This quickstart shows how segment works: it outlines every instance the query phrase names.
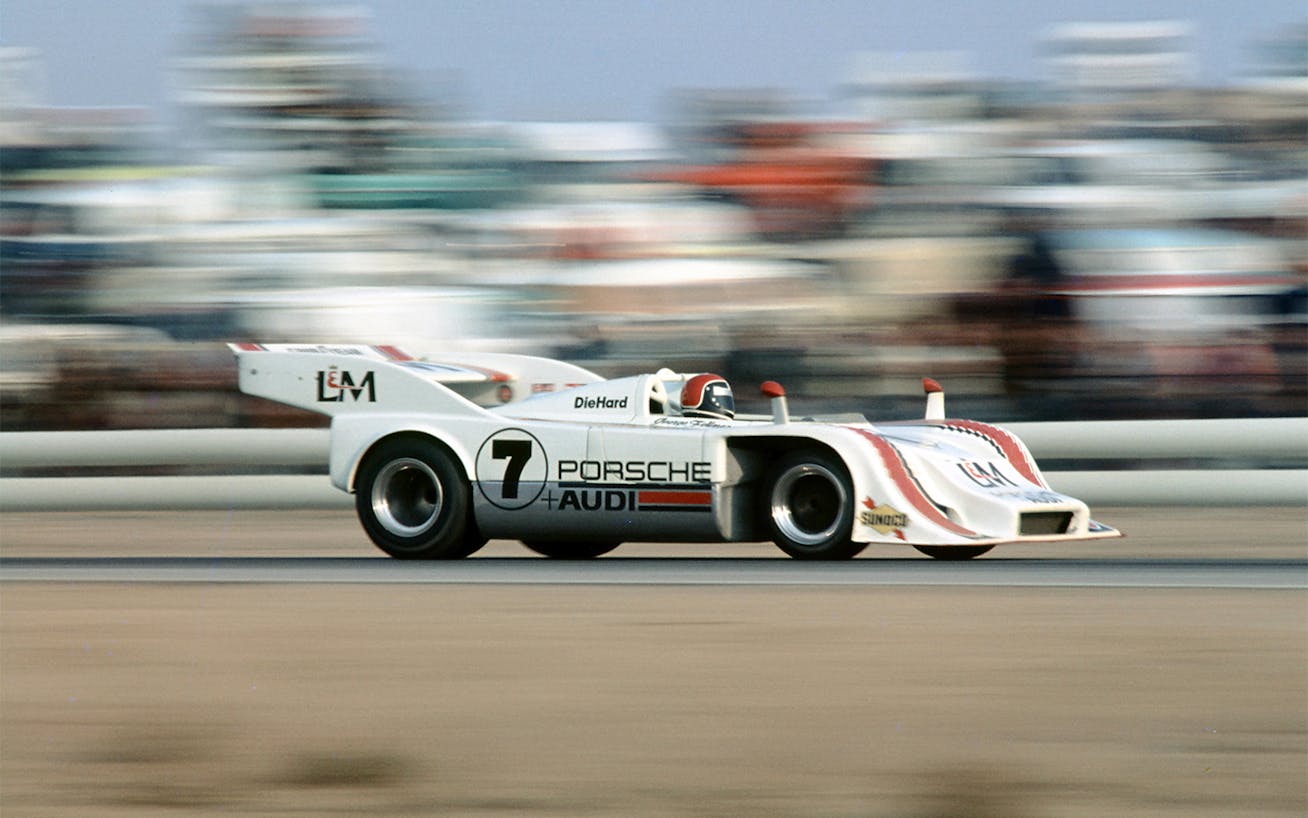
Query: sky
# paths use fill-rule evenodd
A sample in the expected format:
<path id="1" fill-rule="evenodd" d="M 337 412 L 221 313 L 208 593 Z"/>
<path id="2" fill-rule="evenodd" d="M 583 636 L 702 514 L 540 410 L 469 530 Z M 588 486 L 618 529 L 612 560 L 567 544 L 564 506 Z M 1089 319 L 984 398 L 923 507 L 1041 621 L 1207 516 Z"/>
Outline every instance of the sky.
<path id="1" fill-rule="evenodd" d="M 752 0 L 358 0 L 372 12 L 371 28 L 385 64 L 425 88 L 456 87 L 464 110 L 476 118 L 495 120 L 659 120 L 673 90 L 688 88 L 777 88 L 811 100 L 831 100 L 858 52 L 963 51 L 979 76 L 991 79 L 1037 80 L 1043 78 L 1038 42 L 1053 24 L 1078 21 L 1189 20 L 1195 27 L 1195 54 L 1202 85 L 1231 83 L 1248 65 L 1251 44 L 1308 19 L 1304 0 L 989 0 L 980 3 L 967 0 Z M 43 101 L 60 106 L 145 106 L 163 114 L 171 105 L 170 60 L 182 53 L 196 22 L 184 0 L 1 0 L 0 45 L 39 48 L 44 56 Z"/>

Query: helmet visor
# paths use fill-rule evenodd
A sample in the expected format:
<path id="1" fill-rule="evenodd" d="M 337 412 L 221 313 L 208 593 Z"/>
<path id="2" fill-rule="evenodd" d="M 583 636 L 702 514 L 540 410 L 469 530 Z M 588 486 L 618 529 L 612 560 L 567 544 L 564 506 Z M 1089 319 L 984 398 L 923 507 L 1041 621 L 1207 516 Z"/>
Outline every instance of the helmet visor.
<path id="1" fill-rule="evenodd" d="M 698 408 L 701 412 L 710 413 L 727 418 L 734 418 L 735 408 L 733 394 L 729 385 L 723 382 L 715 382 L 706 386 L 702 402 Z"/>

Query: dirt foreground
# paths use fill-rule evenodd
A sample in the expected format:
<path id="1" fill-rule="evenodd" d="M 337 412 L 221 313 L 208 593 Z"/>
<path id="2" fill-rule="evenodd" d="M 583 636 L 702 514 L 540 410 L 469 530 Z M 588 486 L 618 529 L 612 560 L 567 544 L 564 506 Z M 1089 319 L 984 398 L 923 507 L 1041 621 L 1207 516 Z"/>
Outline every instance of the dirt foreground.
<path id="1" fill-rule="evenodd" d="M 1299 816 L 1308 812 L 1308 595 L 1298 591 L 746 587 L 543 587 L 25 584 L 0 582 L 0 814 L 7 816 L 350 815 L 553 816 Z"/>

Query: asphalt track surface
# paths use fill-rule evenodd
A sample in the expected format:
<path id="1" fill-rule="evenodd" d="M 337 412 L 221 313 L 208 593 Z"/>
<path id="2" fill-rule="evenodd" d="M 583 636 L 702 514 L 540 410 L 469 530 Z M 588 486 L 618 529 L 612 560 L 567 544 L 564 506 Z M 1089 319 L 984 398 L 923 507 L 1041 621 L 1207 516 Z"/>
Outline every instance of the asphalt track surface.
<path id="1" fill-rule="evenodd" d="M 34 818 L 346 814 L 673 818 L 704 816 L 907 818 L 937 815 L 1073 818 L 1215 818 L 1308 815 L 1308 594 L 1308 511 L 1227 506 L 1201 509 L 1102 509 L 1097 517 L 1128 532 L 1121 540 L 1003 546 L 970 563 L 935 562 L 906 547 L 872 547 L 850 562 L 804 564 L 765 544 L 627 544 L 596 561 L 570 562 L 538 558 L 517 542 L 495 541 L 466 561 L 416 563 L 391 560 L 371 547 L 349 512 L 6 513 L 0 521 L 0 813 Z"/>
<path id="2" fill-rule="evenodd" d="M 1040 543 L 1000 546 L 976 560 L 952 563 L 929 559 L 908 548 L 871 546 L 856 560 L 818 563 L 790 560 L 769 544 L 626 544 L 605 557 L 588 561 L 544 560 L 511 541 L 494 541 L 467 560 L 422 562 L 392 560 L 371 547 L 351 514 L 302 512 L 45 515 L 11 513 L 0 527 L 0 581 L 155 583 L 221 583 L 493 585 L 999 587 L 1203 588 L 1298 590 L 1308 589 L 1308 510 L 1247 508 L 1241 509 L 1112 509 L 1105 518 L 1127 530 L 1127 538 L 1055 545 Z"/>
<path id="3" fill-rule="evenodd" d="M 889 559 L 818 563 L 762 558 L 640 558 L 576 561 L 505 557 L 417 563 L 378 558 L 191 557 L 187 558 L 143 557 L 71 558 L 0 558 L 0 579 L 8 581 L 281 583 L 532 585 L 608 585 L 911 586 L 1308 589 L 1308 562 L 1295 560 L 990 559 L 959 563 L 906 559 Z"/>

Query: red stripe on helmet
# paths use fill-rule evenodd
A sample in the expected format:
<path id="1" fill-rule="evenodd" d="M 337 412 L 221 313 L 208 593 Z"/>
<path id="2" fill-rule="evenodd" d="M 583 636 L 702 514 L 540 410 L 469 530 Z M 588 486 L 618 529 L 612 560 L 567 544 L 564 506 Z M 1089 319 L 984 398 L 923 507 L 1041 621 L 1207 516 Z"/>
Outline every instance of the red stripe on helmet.
<path id="1" fill-rule="evenodd" d="M 690 408 L 699 407 L 702 403 L 705 389 L 713 382 L 726 382 L 722 376 L 711 373 L 704 373 L 693 377 L 686 383 L 682 393 L 682 407 Z"/>

